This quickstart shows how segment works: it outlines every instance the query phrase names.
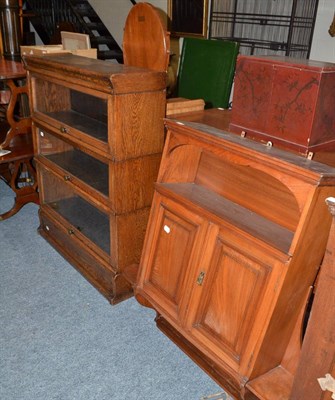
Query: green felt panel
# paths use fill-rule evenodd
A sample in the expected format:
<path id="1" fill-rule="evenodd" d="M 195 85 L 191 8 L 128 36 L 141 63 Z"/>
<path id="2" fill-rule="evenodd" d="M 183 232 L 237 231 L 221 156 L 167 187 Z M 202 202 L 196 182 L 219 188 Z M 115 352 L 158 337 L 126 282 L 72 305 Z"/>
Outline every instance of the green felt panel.
<path id="1" fill-rule="evenodd" d="M 234 76 L 236 61 L 239 49 L 239 43 L 230 41 L 222 40 L 191 38 L 184 38 L 178 75 L 177 96 L 192 99 L 202 98 L 206 103 L 206 108 L 219 107 L 228 108 L 230 95 Z"/>

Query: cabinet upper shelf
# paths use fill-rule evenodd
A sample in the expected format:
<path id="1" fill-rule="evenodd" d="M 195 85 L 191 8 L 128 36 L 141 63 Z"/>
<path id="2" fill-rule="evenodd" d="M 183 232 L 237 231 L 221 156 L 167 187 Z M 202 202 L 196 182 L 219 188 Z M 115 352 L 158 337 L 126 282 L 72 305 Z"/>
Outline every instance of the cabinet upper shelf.
<path id="1" fill-rule="evenodd" d="M 189 204 L 193 204 L 232 224 L 286 254 L 292 254 L 297 243 L 294 239 L 299 237 L 306 221 L 304 214 L 312 201 L 317 186 L 335 186 L 335 168 L 271 147 L 247 139 L 242 137 L 200 124 L 166 120 L 168 135 L 158 178 L 157 191 L 170 191 L 169 196 L 176 196 Z"/>
<path id="2" fill-rule="evenodd" d="M 274 223 L 250 210 L 235 203 L 200 185 L 189 183 L 179 183 L 177 184 L 156 184 L 156 190 L 164 195 L 168 193 L 168 197 L 174 198 L 178 200 L 182 199 L 183 203 L 191 207 L 199 208 L 211 215 L 207 219 L 219 220 L 228 227 L 240 230 L 279 250 L 283 253 L 288 255 L 294 233 L 293 232 Z"/>

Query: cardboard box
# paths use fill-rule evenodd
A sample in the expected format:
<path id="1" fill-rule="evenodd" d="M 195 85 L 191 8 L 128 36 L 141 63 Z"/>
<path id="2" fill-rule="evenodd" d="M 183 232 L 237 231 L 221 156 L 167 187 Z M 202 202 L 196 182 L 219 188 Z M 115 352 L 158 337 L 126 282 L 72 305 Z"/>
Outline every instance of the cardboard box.
<path id="1" fill-rule="evenodd" d="M 244 56 L 240 55 L 237 60 L 232 107 L 232 115 L 229 129 L 233 132 L 245 135 L 249 138 L 271 143 L 279 147 L 307 155 L 315 152 L 329 150 L 335 151 L 335 64 L 286 57 L 252 56 Z"/>
<path id="2" fill-rule="evenodd" d="M 61 45 L 49 45 L 27 46 L 21 46 L 21 55 L 33 55 L 56 54 L 60 54 L 69 53 L 90 58 L 97 58 L 97 49 L 93 48 L 88 49 L 66 50 L 62 48 L 64 47 L 60 44 Z"/>

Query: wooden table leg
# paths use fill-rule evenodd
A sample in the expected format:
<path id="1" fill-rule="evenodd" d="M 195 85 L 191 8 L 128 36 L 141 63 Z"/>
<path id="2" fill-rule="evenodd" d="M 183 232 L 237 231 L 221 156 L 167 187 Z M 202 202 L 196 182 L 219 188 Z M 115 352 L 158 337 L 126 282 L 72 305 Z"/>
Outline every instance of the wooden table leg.
<path id="1" fill-rule="evenodd" d="M 6 115 L 6 120 L 9 125 L 9 129 L 6 135 L 5 140 L 1 143 L 0 148 L 6 148 L 10 143 L 14 136 L 20 134 L 25 134 L 30 131 L 31 127 L 31 119 L 29 116 L 29 110 L 24 110 L 25 107 L 28 107 L 28 89 L 26 85 L 20 86 L 16 84 L 14 80 L 8 79 L 6 83 L 10 90 L 10 100 L 7 106 Z M 15 116 L 15 107 L 20 104 L 21 111 L 19 112 L 23 115 Z M 19 96 L 27 96 L 26 100 L 25 98 Z"/>
<path id="2" fill-rule="evenodd" d="M 32 158 L 31 157 L 13 161 L 6 164 L 2 164 L 2 170 L 4 170 L 4 166 L 7 165 L 6 171 L 2 172 L 1 175 L 3 179 L 11 188 L 16 195 L 13 207 L 8 211 L 0 215 L 0 220 L 4 220 L 14 215 L 27 203 L 31 202 L 39 204 L 39 198 L 37 190 L 37 180 L 35 168 L 32 164 Z"/>

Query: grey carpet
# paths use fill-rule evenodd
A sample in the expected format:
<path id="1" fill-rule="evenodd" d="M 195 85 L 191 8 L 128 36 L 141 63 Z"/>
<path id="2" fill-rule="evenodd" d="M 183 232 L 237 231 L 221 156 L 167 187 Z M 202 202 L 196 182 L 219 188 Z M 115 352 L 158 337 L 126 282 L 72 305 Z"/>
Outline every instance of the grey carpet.
<path id="1" fill-rule="evenodd" d="M 141 400 L 198 400 L 203 396 L 221 392 L 220 388 L 177 347 L 156 328 L 154 321 L 155 311 L 140 306 L 133 298 L 113 307 L 37 233 L 38 219 L 36 205 L 27 204 L 18 214 L 0 224 L 0 400 Z M 9 209 L 13 199 L 12 192 L 0 180 L 0 213 Z"/>

